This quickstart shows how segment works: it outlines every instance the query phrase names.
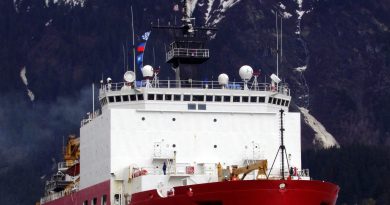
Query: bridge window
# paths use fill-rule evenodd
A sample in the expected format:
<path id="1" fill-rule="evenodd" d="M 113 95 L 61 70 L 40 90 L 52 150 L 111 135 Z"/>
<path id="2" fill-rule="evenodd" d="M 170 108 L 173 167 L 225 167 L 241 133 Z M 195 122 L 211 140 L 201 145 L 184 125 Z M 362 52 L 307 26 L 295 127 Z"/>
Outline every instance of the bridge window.
<path id="1" fill-rule="evenodd" d="M 264 103 L 265 101 L 265 97 L 261 96 L 259 98 L 259 103 Z"/>
<path id="2" fill-rule="evenodd" d="M 221 102 L 222 100 L 222 96 L 215 96 L 215 100 L 214 98 L 215 102 Z"/>
<path id="3" fill-rule="evenodd" d="M 200 101 L 200 102 L 204 101 L 204 96 L 202 95 L 194 95 L 193 97 L 193 101 Z"/>
<path id="4" fill-rule="evenodd" d="M 155 95 L 153 94 L 148 94 L 148 98 L 146 99 L 150 100 L 154 100 L 155 99 Z"/>
<path id="5" fill-rule="evenodd" d="M 165 97 L 166 102 L 167 101 L 171 101 L 172 99 L 172 95 L 170 94 L 166 94 Z"/>
<path id="6" fill-rule="evenodd" d="M 277 98 L 273 98 L 272 103 L 272 104 L 276 104 L 277 100 Z"/>
<path id="7" fill-rule="evenodd" d="M 242 96 L 242 102 L 248 102 L 249 101 L 249 97 L 247 96 Z"/>
<path id="8" fill-rule="evenodd" d="M 138 94 L 137 97 L 139 101 L 145 100 L 144 99 L 144 98 L 143 94 Z"/>
<path id="9" fill-rule="evenodd" d="M 121 102 L 121 96 L 115 96 L 115 101 L 117 102 Z"/>
<path id="10" fill-rule="evenodd" d="M 277 105 L 280 105 L 281 103 L 281 99 L 277 99 Z"/>
<path id="11" fill-rule="evenodd" d="M 174 95 L 174 101 L 181 101 L 181 95 Z"/>
<path id="12" fill-rule="evenodd" d="M 233 96 L 233 102 L 240 102 L 240 96 Z"/>
<path id="13" fill-rule="evenodd" d="M 252 103 L 256 103 L 257 101 L 257 97 L 255 96 L 251 96 L 250 99 L 251 104 Z"/>
<path id="14" fill-rule="evenodd" d="M 191 99 L 191 95 L 184 95 L 183 98 L 184 101 L 190 101 Z"/>
<path id="15" fill-rule="evenodd" d="M 125 102 L 129 101 L 129 96 L 127 95 L 123 95 L 122 98 L 124 102 Z"/>
<path id="16" fill-rule="evenodd" d="M 289 101 L 286 101 L 285 106 L 289 107 L 287 106 L 289 106 Z"/>
<path id="17" fill-rule="evenodd" d="M 206 101 L 208 102 L 212 102 L 213 100 L 213 96 L 209 95 L 206 96 Z"/>
<path id="18" fill-rule="evenodd" d="M 163 94 L 156 94 L 156 100 L 163 100 Z"/>
<path id="19" fill-rule="evenodd" d="M 114 97 L 113 96 L 109 96 L 108 98 L 110 103 L 116 102 L 114 100 Z"/>
<path id="20" fill-rule="evenodd" d="M 281 104 L 283 106 L 285 106 L 285 101 L 286 100 L 282 99 Z"/>
<path id="21" fill-rule="evenodd" d="M 224 102 L 230 102 L 231 96 L 224 96 L 223 98 Z"/>
<path id="22" fill-rule="evenodd" d="M 136 95 L 130 95 L 130 101 L 136 101 Z"/>
<path id="23" fill-rule="evenodd" d="M 268 102 L 270 105 L 272 103 L 273 99 L 272 97 L 269 97 Z"/>

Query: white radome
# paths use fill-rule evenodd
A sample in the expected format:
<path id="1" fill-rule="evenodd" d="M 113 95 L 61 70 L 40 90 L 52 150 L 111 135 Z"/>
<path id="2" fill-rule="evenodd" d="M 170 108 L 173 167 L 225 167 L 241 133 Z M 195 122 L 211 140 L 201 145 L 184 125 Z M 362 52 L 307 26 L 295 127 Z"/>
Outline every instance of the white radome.
<path id="1" fill-rule="evenodd" d="M 131 83 L 135 81 L 135 73 L 132 71 L 127 71 L 124 75 L 124 80 L 129 83 Z"/>
<path id="2" fill-rule="evenodd" d="M 279 83 L 281 80 L 277 75 L 273 74 L 269 77 L 273 80 L 271 81 L 274 81 L 275 83 Z"/>
<path id="3" fill-rule="evenodd" d="M 150 65 L 146 65 L 141 69 L 143 77 L 153 77 L 153 67 Z"/>
<path id="4" fill-rule="evenodd" d="M 227 85 L 229 81 L 229 78 L 227 74 L 223 73 L 218 76 L 218 81 L 220 85 Z"/>
<path id="5" fill-rule="evenodd" d="M 246 65 L 242 66 L 239 70 L 239 74 L 242 80 L 249 80 L 251 79 L 253 75 L 253 71 L 252 67 L 248 66 L 249 65 Z"/>

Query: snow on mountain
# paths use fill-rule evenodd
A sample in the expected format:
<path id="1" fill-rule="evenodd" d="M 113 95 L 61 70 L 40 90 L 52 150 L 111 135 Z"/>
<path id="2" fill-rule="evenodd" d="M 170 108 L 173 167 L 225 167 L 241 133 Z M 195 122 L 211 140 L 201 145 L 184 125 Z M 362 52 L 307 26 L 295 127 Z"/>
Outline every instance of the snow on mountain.
<path id="1" fill-rule="evenodd" d="M 313 143 L 317 143 L 317 142 L 321 143 L 322 147 L 326 148 L 335 147 L 340 147 L 339 143 L 336 140 L 333 135 L 329 133 L 323 125 L 313 116 L 312 116 L 306 108 L 299 107 L 299 109 L 303 115 L 305 123 L 311 127 L 315 133 L 315 138 L 313 142 Z"/>
<path id="2" fill-rule="evenodd" d="M 79 6 L 83 7 L 85 3 L 86 0 L 45 0 L 46 6 L 49 6 L 50 1 L 51 2 L 55 4 L 61 3 L 72 6 Z"/>
<path id="3" fill-rule="evenodd" d="M 31 101 L 34 101 L 35 97 L 34 93 L 28 88 L 28 80 L 26 74 L 27 70 L 26 72 L 26 67 L 23 67 L 20 72 L 20 76 L 22 80 L 22 81 L 26 87 L 28 97 L 29 97 Z"/>

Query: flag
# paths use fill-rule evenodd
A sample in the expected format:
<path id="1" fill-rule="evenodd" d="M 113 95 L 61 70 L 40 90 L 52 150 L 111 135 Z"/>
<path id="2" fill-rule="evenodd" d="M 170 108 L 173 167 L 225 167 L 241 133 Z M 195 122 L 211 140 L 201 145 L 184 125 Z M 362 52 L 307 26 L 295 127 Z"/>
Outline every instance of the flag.
<path id="1" fill-rule="evenodd" d="M 138 51 L 136 52 L 143 53 L 145 49 L 145 44 L 147 43 L 143 42 L 138 45 L 136 50 Z"/>
<path id="2" fill-rule="evenodd" d="M 143 53 L 140 53 L 137 57 L 136 61 L 137 61 L 138 66 L 141 66 L 143 63 Z"/>
<path id="3" fill-rule="evenodd" d="M 147 31 L 149 32 L 145 32 L 141 37 L 144 41 L 147 41 L 151 33 L 151 31 Z"/>

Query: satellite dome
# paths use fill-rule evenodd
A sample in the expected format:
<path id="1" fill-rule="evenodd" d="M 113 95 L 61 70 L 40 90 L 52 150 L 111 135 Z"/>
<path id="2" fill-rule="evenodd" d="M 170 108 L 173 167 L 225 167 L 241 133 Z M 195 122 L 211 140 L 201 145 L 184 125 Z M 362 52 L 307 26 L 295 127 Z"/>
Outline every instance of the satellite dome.
<path id="1" fill-rule="evenodd" d="M 248 66 L 249 65 L 246 65 L 242 66 L 239 70 L 239 74 L 242 80 L 249 80 L 251 79 L 253 75 L 253 71 L 252 67 Z"/>
<path id="2" fill-rule="evenodd" d="M 218 81 L 220 85 L 227 85 L 229 80 L 229 78 L 227 74 L 223 73 L 218 76 Z"/>
<path id="3" fill-rule="evenodd" d="M 107 82 L 111 82 L 112 80 L 109 76 L 107 79 Z"/>
<path id="4" fill-rule="evenodd" d="M 143 77 L 153 77 L 153 67 L 149 65 L 146 65 L 141 69 Z"/>
<path id="5" fill-rule="evenodd" d="M 273 74 L 269 77 L 273 80 L 271 81 L 274 81 L 275 83 L 279 83 L 281 80 L 277 75 Z"/>
<path id="6" fill-rule="evenodd" d="M 132 71 L 127 71 L 124 75 L 124 80 L 129 83 L 131 83 L 135 81 L 135 73 Z"/>

